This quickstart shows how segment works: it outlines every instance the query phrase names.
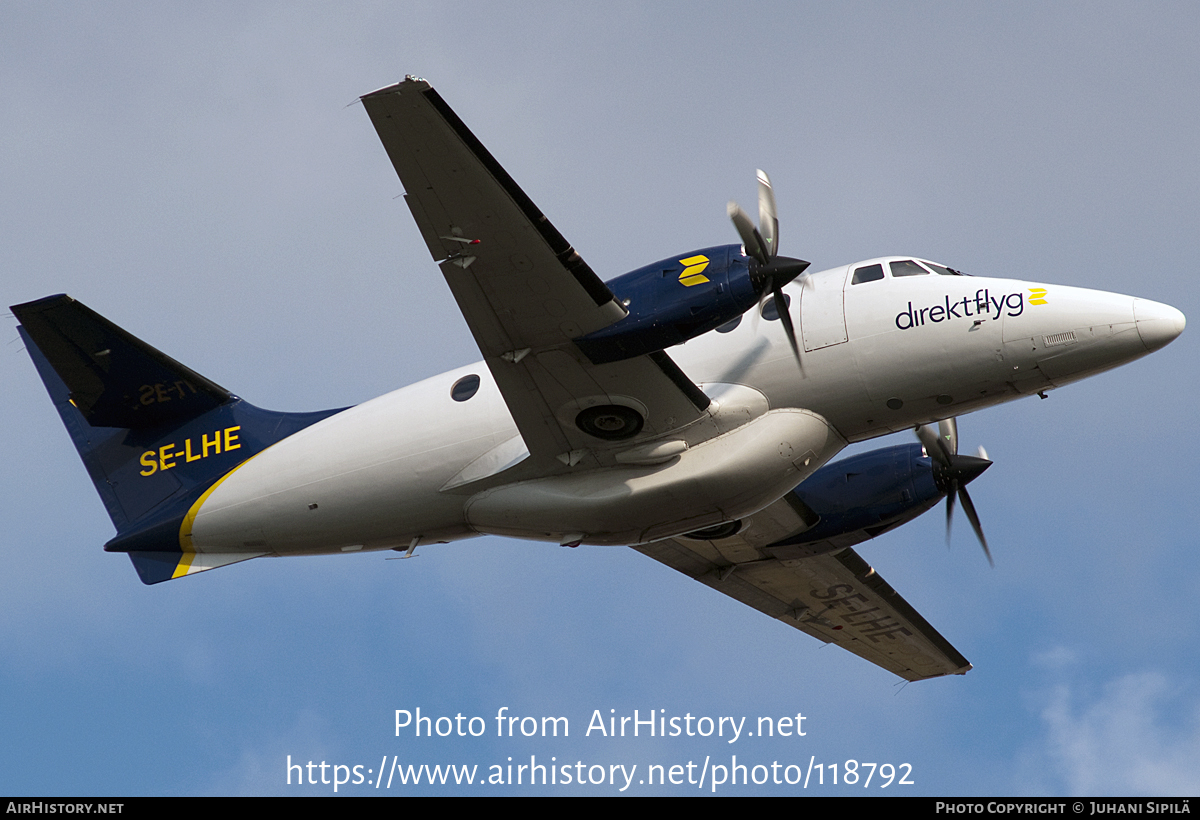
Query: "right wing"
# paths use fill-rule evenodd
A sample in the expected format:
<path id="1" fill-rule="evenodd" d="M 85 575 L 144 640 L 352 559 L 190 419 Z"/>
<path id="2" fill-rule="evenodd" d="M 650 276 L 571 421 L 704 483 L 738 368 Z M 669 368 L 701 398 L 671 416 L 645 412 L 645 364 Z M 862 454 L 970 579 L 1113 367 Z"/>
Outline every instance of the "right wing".
<path id="1" fill-rule="evenodd" d="M 952 674 L 964 674 L 972 665 L 850 547 L 814 554 L 803 554 L 795 547 L 773 547 L 769 544 L 797 531 L 797 524 L 812 512 L 796 506 L 791 494 L 744 521 L 739 534 L 707 540 L 682 537 L 638 546 L 633 549 L 826 643 L 833 643 L 910 681 Z"/>
<path id="2" fill-rule="evenodd" d="M 546 467 L 549 458 L 571 465 L 588 458 L 591 466 L 606 462 L 605 452 L 682 428 L 704 417 L 709 399 L 662 351 L 600 366 L 590 362 L 572 341 L 624 318 L 627 310 L 426 81 L 409 77 L 402 83 L 365 95 L 362 100 L 405 189 L 405 199 L 470 328 L 532 457 Z M 613 435 L 588 435 L 579 420 L 582 411 L 614 406 L 618 409 L 590 429 Z"/>

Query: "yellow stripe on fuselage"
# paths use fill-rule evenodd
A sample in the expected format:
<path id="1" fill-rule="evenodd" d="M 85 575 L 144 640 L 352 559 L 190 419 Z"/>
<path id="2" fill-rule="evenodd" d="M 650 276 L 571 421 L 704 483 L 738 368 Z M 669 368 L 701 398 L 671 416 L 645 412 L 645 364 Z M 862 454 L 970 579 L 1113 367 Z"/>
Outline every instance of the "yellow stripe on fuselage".
<path id="1" fill-rule="evenodd" d="M 213 492 L 228 478 L 235 472 L 255 457 L 255 455 L 239 464 L 215 481 L 192 505 L 182 521 L 179 534 L 179 541 L 185 556 L 177 567 L 173 578 L 178 577 L 182 574 L 186 575 L 188 569 L 195 554 L 192 541 L 192 531 L 195 519 L 202 505 Z"/>
<path id="2" fill-rule="evenodd" d="M 191 564 L 195 557 L 196 553 L 192 552 L 184 552 L 172 575 L 172 579 L 176 579 L 187 575 L 190 568 Z"/>

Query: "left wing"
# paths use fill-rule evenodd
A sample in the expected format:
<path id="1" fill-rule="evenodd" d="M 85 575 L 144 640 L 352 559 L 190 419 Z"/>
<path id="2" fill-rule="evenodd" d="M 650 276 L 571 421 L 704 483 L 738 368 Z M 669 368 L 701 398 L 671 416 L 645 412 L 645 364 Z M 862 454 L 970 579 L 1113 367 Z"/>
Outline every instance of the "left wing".
<path id="1" fill-rule="evenodd" d="M 910 681 L 952 674 L 964 674 L 972 665 L 850 547 L 817 554 L 792 546 L 772 547 L 770 543 L 788 536 L 810 512 L 796 505 L 791 494 L 746 520 L 739 534 L 709 539 L 677 538 L 633 547 L 640 552 L 825 643 L 834 643 Z"/>
<path id="2" fill-rule="evenodd" d="M 604 284 L 427 82 L 410 77 L 401 83 L 366 95 L 361 98 L 406 191 L 405 197 L 424 239 L 458 303 L 532 457 L 544 465 L 552 458 L 570 466 L 587 459 L 593 465 L 611 463 L 605 452 L 682 428 L 703 417 L 710 401 L 662 351 L 610 364 L 593 365 L 572 340 L 621 320 L 627 313 Z M 590 410 L 591 427 L 580 414 Z"/>

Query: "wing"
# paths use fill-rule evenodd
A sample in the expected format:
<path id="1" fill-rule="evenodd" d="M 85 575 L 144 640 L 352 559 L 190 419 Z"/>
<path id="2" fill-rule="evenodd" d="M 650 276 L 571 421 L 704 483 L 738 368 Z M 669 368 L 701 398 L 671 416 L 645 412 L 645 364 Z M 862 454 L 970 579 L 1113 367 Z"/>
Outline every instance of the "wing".
<path id="1" fill-rule="evenodd" d="M 833 643 L 910 681 L 966 672 L 972 667 L 967 660 L 851 548 L 800 557 L 795 547 L 770 548 L 769 543 L 796 531 L 796 521 L 806 518 L 806 512 L 785 499 L 750 517 L 737 535 L 709 540 L 678 538 L 635 547 L 638 551 L 705 584 L 826 643 Z"/>
<path id="2" fill-rule="evenodd" d="M 577 349 L 572 340 L 618 321 L 628 314 L 604 284 L 427 82 L 411 78 L 361 98 L 405 189 L 405 199 L 432 254 L 440 266 L 532 456 L 543 463 L 550 457 L 571 465 L 604 449 L 605 442 L 583 432 L 576 422 L 581 411 L 615 405 L 641 415 L 640 422 L 622 411 L 604 419 L 607 426 L 636 425 L 614 431 L 623 446 L 685 426 L 701 417 L 710 400 L 662 352 L 610 364 L 594 365 Z"/>

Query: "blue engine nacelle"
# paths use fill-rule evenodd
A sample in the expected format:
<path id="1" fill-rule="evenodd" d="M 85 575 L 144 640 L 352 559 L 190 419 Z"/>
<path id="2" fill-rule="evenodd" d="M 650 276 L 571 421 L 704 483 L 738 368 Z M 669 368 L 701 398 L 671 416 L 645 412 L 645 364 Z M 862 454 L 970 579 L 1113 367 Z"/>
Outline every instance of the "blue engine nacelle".
<path id="1" fill-rule="evenodd" d="M 914 519 L 937 504 L 945 494 L 945 489 L 937 479 L 935 463 L 924 453 L 922 445 L 913 443 L 876 450 L 850 457 L 824 466 L 789 494 L 820 519 L 810 529 L 772 544 L 765 550 L 777 558 L 801 558 L 851 546 L 874 537 Z"/>
<path id="2" fill-rule="evenodd" d="M 640 268 L 609 281 L 608 286 L 630 313 L 611 326 L 574 340 L 594 364 L 617 361 L 665 349 L 712 330 L 740 316 L 756 304 L 764 288 L 765 276 L 757 262 L 746 256 L 739 245 L 726 245 L 699 250 Z"/>

